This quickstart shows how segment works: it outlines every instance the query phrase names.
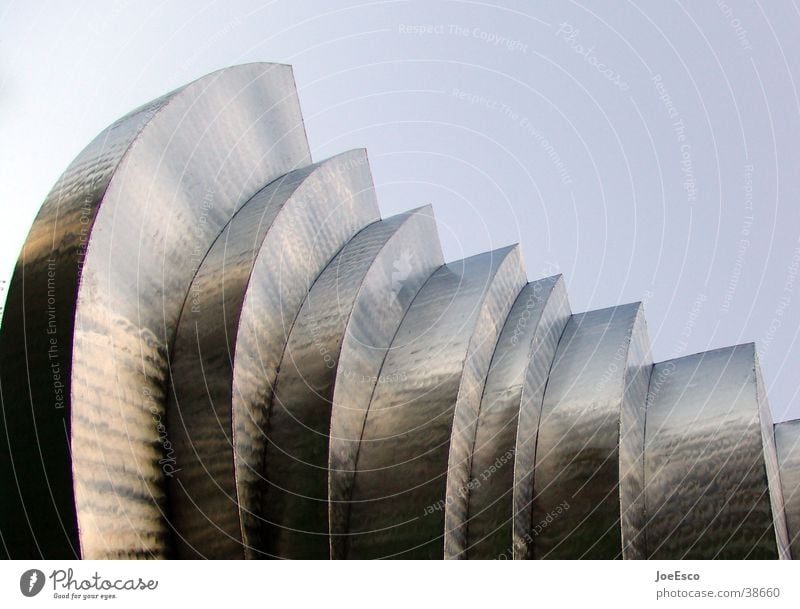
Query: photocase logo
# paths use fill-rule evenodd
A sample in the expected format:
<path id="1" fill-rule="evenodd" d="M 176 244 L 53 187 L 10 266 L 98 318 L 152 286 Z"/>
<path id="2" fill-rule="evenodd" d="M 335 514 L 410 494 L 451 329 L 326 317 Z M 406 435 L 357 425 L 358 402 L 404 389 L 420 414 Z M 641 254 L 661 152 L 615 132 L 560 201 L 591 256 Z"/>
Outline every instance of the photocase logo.
<path id="1" fill-rule="evenodd" d="M 43 589 L 45 582 L 45 576 L 43 572 L 37 569 L 31 569 L 24 572 L 20 578 L 20 590 L 23 595 L 27 597 L 32 597 L 37 595 Z"/>

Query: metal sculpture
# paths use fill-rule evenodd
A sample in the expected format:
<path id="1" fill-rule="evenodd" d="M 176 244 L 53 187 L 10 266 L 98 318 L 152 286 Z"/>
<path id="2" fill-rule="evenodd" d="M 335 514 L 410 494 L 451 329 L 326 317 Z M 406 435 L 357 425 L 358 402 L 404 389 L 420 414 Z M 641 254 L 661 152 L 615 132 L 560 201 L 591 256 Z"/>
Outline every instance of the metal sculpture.
<path id="1" fill-rule="evenodd" d="M 162 428 L 169 370 L 168 353 L 190 282 L 206 252 L 232 214 L 263 185 L 311 161 L 290 67 L 281 65 L 249 64 L 215 72 L 129 113 L 97 136 L 73 162 L 49 194 L 31 230 L 11 280 L 0 340 L 0 369 L 4 415 L 1 433 L 0 484 L 7 492 L 0 508 L 3 537 L 15 557 L 83 557 L 91 558 L 167 556 L 169 543 L 161 446 L 169 441 Z"/>
<path id="2" fill-rule="evenodd" d="M 217 558 L 788 558 L 800 554 L 800 425 L 791 421 L 773 427 L 753 345 L 742 345 L 653 365 L 640 303 L 572 315 L 561 276 L 528 283 L 516 245 L 444 265 L 430 207 L 380 220 L 365 151 L 354 151 L 312 164 L 289 66 L 252 64 L 215 72 L 129 114 L 102 133 L 79 155 L 50 193 L 29 234 L 9 287 L 0 335 L 0 484 L 0 535 L 8 558 L 212 557 Z"/>

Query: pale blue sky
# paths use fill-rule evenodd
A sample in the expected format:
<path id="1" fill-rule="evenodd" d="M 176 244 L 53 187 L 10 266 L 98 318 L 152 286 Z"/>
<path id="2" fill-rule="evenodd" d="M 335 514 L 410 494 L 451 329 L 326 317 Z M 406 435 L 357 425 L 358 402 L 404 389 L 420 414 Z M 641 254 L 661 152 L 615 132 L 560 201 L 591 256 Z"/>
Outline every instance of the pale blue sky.
<path id="1" fill-rule="evenodd" d="M 384 216 L 432 202 L 448 260 L 516 242 L 522 243 L 530 279 L 563 271 L 575 312 L 644 299 L 655 358 L 664 359 L 739 342 L 757 342 L 775 420 L 800 417 L 798 389 L 800 298 L 800 96 L 800 15 L 793 2 L 593 2 L 289 1 L 259 2 L 2 2 L 0 15 L 0 278 L 7 279 L 36 211 L 60 172 L 98 131 L 131 108 L 217 68 L 241 62 L 273 61 L 293 64 L 313 154 L 317 160 L 352 147 L 367 147 Z"/>

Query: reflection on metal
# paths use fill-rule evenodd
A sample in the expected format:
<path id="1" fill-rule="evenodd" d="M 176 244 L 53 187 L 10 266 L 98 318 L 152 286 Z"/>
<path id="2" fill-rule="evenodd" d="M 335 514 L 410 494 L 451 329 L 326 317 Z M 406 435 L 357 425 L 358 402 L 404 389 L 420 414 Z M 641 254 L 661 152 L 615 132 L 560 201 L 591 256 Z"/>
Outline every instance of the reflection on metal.
<path id="1" fill-rule="evenodd" d="M 436 231 L 431 208 L 427 207 L 371 224 L 350 240 L 313 285 L 293 326 L 279 368 L 275 392 L 266 425 L 266 459 L 261 472 L 268 484 L 260 503 L 263 507 L 263 547 L 253 547 L 253 551 L 284 558 L 328 558 L 330 554 L 328 531 L 328 436 L 331 425 L 331 400 L 335 379 L 358 374 L 348 366 L 358 363 L 351 360 L 340 360 L 339 354 L 353 314 L 367 315 L 352 322 L 369 325 L 376 314 L 397 320 L 440 260 L 439 252 L 430 247 L 433 256 L 415 261 L 412 248 L 424 242 L 437 243 Z M 358 415 L 360 411 L 351 412 L 347 404 L 340 404 L 339 419 Z M 357 340 L 361 349 L 372 350 L 377 346 Z M 372 378 L 358 377 L 357 382 L 372 384 Z"/>
<path id="2" fill-rule="evenodd" d="M 208 252 L 189 291 L 173 353 L 173 395 L 169 405 L 167 421 L 180 470 L 171 478 L 170 491 L 180 555 L 224 558 L 243 557 L 242 533 L 248 544 L 255 544 L 263 512 L 258 494 L 253 491 L 262 473 L 270 395 L 286 340 L 310 286 L 335 254 L 361 227 L 379 218 L 365 151 L 361 150 L 342 154 L 327 161 L 291 173 L 262 189 L 237 213 Z M 237 464 L 235 481 L 233 463 Z"/>
<path id="3" fill-rule="evenodd" d="M 651 363 L 641 304 L 631 304 L 572 316 L 565 329 L 549 377 L 543 403 L 536 452 L 531 530 L 526 542 L 536 558 L 642 558 L 643 539 L 640 534 L 643 527 L 642 482 L 643 472 L 644 410 Z"/>
<path id="4" fill-rule="evenodd" d="M 534 495 L 533 486 L 536 452 L 543 399 L 547 381 L 559 342 L 570 316 L 570 309 L 563 279 L 559 275 L 549 294 L 544 287 L 539 294 L 546 299 L 535 329 L 525 331 L 525 341 L 530 335 L 532 352 L 526 369 L 522 390 L 514 459 L 514 484 L 512 492 L 512 557 L 516 559 L 526 558 L 530 550 L 528 541 L 531 530 L 531 513 Z M 505 549 L 497 556 L 507 558 L 509 550 Z M 520 319 L 526 314 L 521 312 Z"/>
<path id="5" fill-rule="evenodd" d="M 12 278 L 0 328 L 0 485 L 0 546 L 8 558 L 199 557 L 679 558 L 684 557 L 787 558 L 800 536 L 800 424 L 772 424 L 752 344 L 652 365 L 641 304 L 571 315 L 561 277 L 527 283 L 516 245 L 444 265 L 431 209 L 422 208 L 380 221 L 365 151 L 352 151 L 312 165 L 290 67 L 255 63 L 216 72 L 134 111 L 105 130 L 73 162 L 46 200 L 31 230 Z"/>
<path id="6" fill-rule="evenodd" d="M 447 483 L 457 485 L 451 492 L 456 501 L 465 502 L 468 518 L 463 526 L 466 531 L 457 535 L 452 534 L 455 524 L 446 521 L 446 547 L 450 558 L 510 558 L 512 554 L 512 529 L 518 514 L 514 509 L 515 492 L 525 487 L 531 490 L 526 502 L 529 507 L 532 496 L 531 477 L 541 403 L 545 384 L 559 338 L 569 316 L 569 308 L 563 279 L 559 275 L 527 284 L 520 293 L 507 317 L 493 356 L 481 400 L 471 452 L 471 465 L 468 479 L 457 479 L 453 475 Z M 515 483 L 515 473 L 521 477 Z M 458 488 L 466 489 L 459 494 Z"/>
<path id="7" fill-rule="evenodd" d="M 501 324 L 525 280 L 518 249 L 514 246 L 451 263 L 437 270 L 418 293 L 395 336 L 379 376 L 400 381 L 377 384 L 369 406 L 361 440 L 350 509 L 346 556 L 354 558 L 401 556 L 427 558 L 443 557 L 444 544 L 444 511 L 451 498 L 446 480 L 456 470 L 469 467 L 469 447 L 483 383 Z"/>
<path id="8" fill-rule="evenodd" d="M 378 384 L 405 382 L 405 376 L 391 377 L 381 374 L 381 367 L 392 341 L 407 310 L 422 285 L 443 262 L 438 236 L 430 207 L 414 210 L 412 219 L 405 221 L 403 239 L 393 239 L 381 253 L 384 266 L 382 272 L 374 265 L 360 285 L 358 294 L 353 304 L 339 352 L 333 392 L 329 447 L 329 520 L 331 557 L 342 558 L 346 550 L 347 523 L 359 446 L 370 399 Z"/>
<path id="9" fill-rule="evenodd" d="M 660 363 L 654 367 L 649 393 L 646 438 L 646 524 L 647 558 L 742 559 L 788 558 L 788 544 L 771 419 L 765 397 L 754 345 L 745 344 Z"/>
<path id="10" fill-rule="evenodd" d="M 233 374 L 233 425 L 236 485 L 242 520 L 242 530 L 244 543 L 253 548 L 263 547 L 264 490 L 267 484 L 263 476 L 266 455 L 268 426 L 275 380 L 289 334 L 311 285 L 332 258 L 358 230 L 379 218 L 367 157 L 363 150 L 343 156 L 341 167 L 330 166 L 304 194 L 303 204 L 293 207 L 280 226 L 273 225 L 269 246 L 265 243 L 256 262 L 240 313 Z"/>
<path id="11" fill-rule="evenodd" d="M 167 554 L 168 532 L 162 513 L 165 507 L 162 418 L 166 393 L 167 351 L 189 283 L 206 250 L 232 213 L 265 183 L 310 160 L 290 66 L 251 63 L 215 72 L 134 111 L 105 130 L 77 157 L 51 191 L 33 225 L 11 281 L 0 341 L 4 419 L 8 427 L 0 431 L 0 485 L 9 491 L 0 508 L 4 542 L 15 558 L 161 557 Z"/>
<path id="12" fill-rule="evenodd" d="M 800 559 L 800 419 L 781 423 L 775 425 L 775 440 L 780 473 L 781 487 L 783 495 L 785 515 L 790 546 L 791 558 Z"/>

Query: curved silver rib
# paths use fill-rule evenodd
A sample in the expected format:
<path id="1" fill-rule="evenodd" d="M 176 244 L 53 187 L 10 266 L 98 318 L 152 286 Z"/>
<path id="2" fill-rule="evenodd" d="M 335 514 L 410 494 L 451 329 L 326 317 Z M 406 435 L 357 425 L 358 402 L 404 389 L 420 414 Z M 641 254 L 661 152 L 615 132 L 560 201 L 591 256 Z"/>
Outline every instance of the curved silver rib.
<path id="1" fill-rule="evenodd" d="M 59 558 L 81 555 L 86 558 L 164 556 L 168 551 L 168 530 L 163 520 L 164 488 L 162 418 L 166 392 L 167 354 L 188 285 L 208 246 L 234 211 L 264 183 L 310 160 L 290 66 L 250 64 L 214 72 L 127 115 L 100 134 L 73 162 L 48 196 L 30 233 L 13 278 L 1 337 L 3 402 L 9 427 L 3 430 L 3 447 L 11 443 L 9 459 L 1 458 L 0 483 L 20 493 L 10 493 L 2 508 L 3 531 L 13 556 Z M 38 452 L 41 445 L 48 446 L 47 460 Z M 43 500 L 42 489 L 51 493 Z"/>
<path id="2" fill-rule="evenodd" d="M 644 515 L 642 497 L 643 475 L 644 411 L 651 364 L 647 334 L 641 304 L 637 303 L 573 315 L 566 326 L 548 380 L 542 410 L 536 453 L 531 529 L 526 540 L 535 558 L 636 558 L 642 556 Z"/>
<path id="3" fill-rule="evenodd" d="M 800 559 L 800 419 L 776 424 L 774 430 L 784 508 L 791 558 Z"/>
<path id="4" fill-rule="evenodd" d="M 399 328 L 379 374 L 387 379 L 402 378 L 402 383 L 377 383 L 366 418 L 358 455 L 349 519 L 347 555 L 355 558 L 397 556 L 442 558 L 448 470 L 469 467 L 468 450 L 484 380 L 502 323 L 525 280 L 518 248 L 514 246 L 447 264 L 436 271 L 417 294 Z"/>
<path id="5" fill-rule="evenodd" d="M 414 298 L 422 285 L 443 262 L 438 234 L 432 222 L 423 217 L 415 217 L 416 230 L 405 236 L 403 247 L 392 256 L 383 256 L 388 265 L 382 273 L 373 273 L 363 282 L 349 318 L 340 351 L 334 386 L 330 427 L 329 466 L 329 510 L 330 550 L 332 558 L 345 558 L 347 523 L 359 445 L 370 401 L 377 384 L 404 382 L 405 376 L 386 377 L 381 374 L 381 367 L 400 324 Z M 433 216 L 427 207 L 415 211 L 416 215 Z"/>
<path id="6" fill-rule="evenodd" d="M 316 180 L 305 184 L 302 200 L 274 223 L 257 257 L 241 310 L 236 341 L 233 375 L 233 420 L 236 486 L 242 521 L 242 532 L 245 545 L 254 548 L 263 547 L 264 481 L 263 476 L 270 423 L 268 419 L 278 368 L 290 333 L 302 305 L 313 283 L 334 256 L 360 229 L 379 218 L 366 152 L 362 150 L 339 156 L 320 171 Z"/>
<path id="7" fill-rule="evenodd" d="M 238 213 L 210 249 L 194 281 L 183 312 L 173 354 L 173 384 L 175 403 L 170 403 L 168 428 L 173 435 L 178 470 L 171 480 L 171 499 L 179 541 L 176 546 L 181 557 L 243 557 L 242 523 L 256 518 L 261 509 L 249 492 L 261 473 L 264 421 L 263 413 L 291 327 L 312 282 L 341 248 L 358 230 L 379 217 L 365 151 L 358 149 L 286 175 L 257 193 Z"/>
<path id="8" fill-rule="evenodd" d="M 570 317 L 570 310 L 564 281 L 559 276 L 543 308 L 539 322 L 532 334 L 531 347 L 533 351 L 525 375 L 521 398 L 515 448 L 512 500 L 512 544 L 511 557 L 518 559 L 527 558 L 530 549 L 528 542 L 532 520 L 531 511 L 534 494 L 533 484 L 537 444 L 545 389 L 561 336 Z M 508 554 L 508 550 L 503 550 L 500 556 Z"/>
<path id="9" fill-rule="evenodd" d="M 372 224 L 353 237 L 314 283 L 293 326 L 279 368 L 274 395 L 267 419 L 267 438 L 263 495 L 260 502 L 264 510 L 259 538 L 264 545 L 249 548 L 251 553 L 286 558 L 330 558 L 328 519 L 328 480 L 329 432 L 331 428 L 331 400 L 336 378 L 349 377 L 357 372 L 348 367 L 359 362 L 340 359 L 340 351 L 356 311 L 363 316 L 354 323 L 370 324 L 377 315 L 399 324 L 401 316 L 422 284 L 442 262 L 431 207 L 425 207 Z M 363 406 L 354 400 L 338 404 L 344 411 L 338 418 L 359 415 Z M 374 358 L 376 346 L 361 342 L 358 347 Z M 372 378 L 361 378 L 360 383 L 372 384 Z"/>
<path id="10" fill-rule="evenodd" d="M 455 523 L 446 522 L 446 540 L 451 535 L 453 542 L 445 546 L 457 551 L 449 557 L 472 558 L 512 557 L 513 527 L 516 517 L 514 500 L 526 482 L 531 480 L 541 404 L 548 372 L 551 366 L 559 338 L 569 317 L 569 308 L 564 282 L 560 275 L 527 284 L 519 294 L 505 322 L 493 356 L 483 392 L 473 444 L 469 479 L 458 479 L 452 474 L 448 480 L 452 497 L 457 501 L 468 500 L 465 534 L 454 536 Z M 515 473 L 528 472 L 517 482 Z M 456 488 L 466 488 L 468 492 L 459 494 Z M 458 541 L 466 543 L 466 547 L 459 546 Z"/>
<path id="11" fill-rule="evenodd" d="M 727 559 L 787 557 L 788 540 L 777 471 L 777 460 L 772 430 L 773 426 L 767 405 L 754 345 L 745 344 L 658 363 L 653 370 L 648 398 L 645 454 L 647 557 L 652 558 L 720 558 Z"/>
<path id="12" fill-rule="evenodd" d="M 570 317 L 562 282 L 552 278 L 526 285 L 516 247 L 443 266 L 429 208 L 379 222 L 365 152 L 352 152 L 312 166 L 289 66 L 253 64 L 221 70 L 146 105 L 111 125 L 77 157 L 48 196 L 29 234 L 11 283 L 0 335 L 0 469 L 0 536 L 8 558 L 169 557 L 177 532 L 179 556 L 377 557 L 382 556 L 443 557 L 528 557 L 785 558 L 800 551 L 800 422 L 772 425 L 754 346 L 745 345 L 652 365 L 640 305 L 630 305 Z"/>

